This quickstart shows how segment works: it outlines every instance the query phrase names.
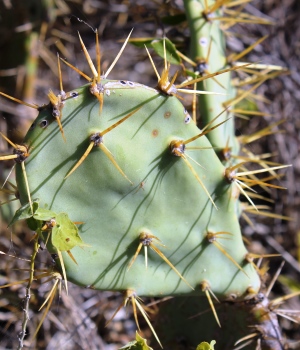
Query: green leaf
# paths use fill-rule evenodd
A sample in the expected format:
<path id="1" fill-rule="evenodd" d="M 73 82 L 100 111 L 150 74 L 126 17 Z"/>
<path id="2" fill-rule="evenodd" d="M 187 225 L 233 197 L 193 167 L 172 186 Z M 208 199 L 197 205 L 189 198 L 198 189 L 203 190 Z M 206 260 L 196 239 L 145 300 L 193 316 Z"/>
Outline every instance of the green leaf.
<path id="1" fill-rule="evenodd" d="M 194 79 L 199 78 L 199 75 L 192 71 L 186 69 L 185 71 L 184 71 L 186 75 L 193 78 Z"/>
<path id="2" fill-rule="evenodd" d="M 300 283 L 294 279 L 287 276 L 281 275 L 278 278 L 278 279 L 281 283 L 289 288 L 293 292 L 295 292 L 300 291 Z"/>
<path id="3" fill-rule="evenodd" d="M 32 204 L 32 210 L 30 204 L 28 203 L 20 207 L 16 212 L 8 226 L 9 226 L 13 225 L 16 221 L 28 219 L 33 216 L 33 215 L 36 211 L 38 208 L 38 201 L 33 201 Z"/>
<path id="4" fill-rule="evenodd" d="M 242 109 L 248 111 L 259 111 L 259 109 L 257 103 L 248 99 L 244 99 L 237 104 L 236 104 L 235 108 L 238 109 Z"/>
<path id="5" fill-rule="evenodd" d="M 37 231 L 42 227 L 42 223 L 41 222 L 36 220 L 32 217 L 31 217 L 26 220 L 26 221 L 29 228 L 31 230 L 36 232 Z"/>
<path id="6" fill-rule="evenodd" d="M 66 213 L 60 213 L 55 216 L 56 224 L 52 229 L 51 240 L 52 245 L 59 251 L 66 251 L 70 250 L 76 246 L 87 246 L 83 241 L 79 235 L 77 226 L 71 221 Z"/>
<path id="7" fill-rule="evenodd" d="M 150 46 L 152 41 L 156 38 L 150 38 L 144 37 L 146 38 L 133 38 L 128 41 L 130 43 L 134 45 L 135 46 L 144 48 L 145 44 L 146 46 Z"/>
<path id="8" fill-rule="evenodd" d="M 216 343 L 215 339 L 214 341 L 213 339 L 209 345 L 207 342 L 203 342 L 197 346 L 196 350 L 214 350 L 214 346 Z"/>
<path id="9" fill-rule="evenodd" d="M 131 342 L 124 346 L 118 349 L 121 350 L 153 350 L 152 348 L 147 345 L 147 340 L 142 338 L 138 333 L 137 331 L 136 334 L 136 340 Z"/>
<path id="10" fill-rule="evenodd" d="M 181 62 L 181 60 L 178 54 L 175 46 L 169 39 L 165 38 L 163 39 L 158 39 L 151 41 L 151 45 L 157 54 L 163 58 L 164 58 L 164 42 L 165 40 L 165 45 L 167 61 L 173 64 L 179 65 Z"/>
<path id="11" fill-rule="evenodd" d="M 55 218 L 57 214 L 56 213 L 46 209 L 42 208 L 38 208 L 35 212 L 33 216 L 34 219 L 40 221 L 48 221 L 53 218 Z"/>

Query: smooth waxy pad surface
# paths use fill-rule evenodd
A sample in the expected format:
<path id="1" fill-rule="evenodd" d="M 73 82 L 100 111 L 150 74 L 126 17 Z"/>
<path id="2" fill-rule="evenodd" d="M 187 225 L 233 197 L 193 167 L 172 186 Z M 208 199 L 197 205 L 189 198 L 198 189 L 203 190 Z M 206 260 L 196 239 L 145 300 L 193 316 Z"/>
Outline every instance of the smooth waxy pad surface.
<path id="1" fill-rule="evenodd" d="M 199 285 L 205 280 L 215 294 L 225 297 L 232 293 L 240 297 L 250 285 L 257 290 L 260 283 L 257 274 L 252 266 L 243 262 L 247 252 L 243 244 L 235 211 L 235 202 L 231 197 L 231 185 L 224 180 L 224 168 L 206 137 L 202 136 L 183 147 L 181 156 L 175 155 L 169 147 L 175 141 L 185 141 L 201 133 L 177 98 L 173 96 L 166 96 L 146 86 L 126 81 L 104 81 L 104 104 L 100 115 L 98 99 L 89 93 L 89 86 L 84 86 L 70 94 L 64 102 L 61 121 L 66 139 L 66 143 L 53 116 L 51 105 L 42 110 L 23 142 L 29 146 L 30 155 L 25 163 L 31 197 L 39 200 L 39 207 L 58 213 L 66 213 L 71 221 L 82 223 L 78 226 L 80 237 L 87 246 L 82 247 L 76 246 L 71 251 L 78 265 L 64 252 L 63 256 L 68 279 L 77 284 L 105 290 L 135 290 L 138 295 L 156 296 L 189 293 L 204 294 Z M 128 266 L 138 247 L 140 234 L 144 232 L 157 237 L 164 246 L 153 243 L 163 253 L 195 291 L 152 249 L 148 247 L 148 267 L 146 268 L 143 248 L 128 271 Z M 17 167 L 17 178 L 22 203 L 29 202 L 21 167 Z M 214 244 L 208 241 L 207 233 L 215 233 L 216 242 L 242 267 L 242 271 Z M 74 167 L 81 160 L 81 164 L 68 176 Z M 217 235 L 219 231 L 230 233 Z M 82 156 L 90 149 L 85 158 Z"/>

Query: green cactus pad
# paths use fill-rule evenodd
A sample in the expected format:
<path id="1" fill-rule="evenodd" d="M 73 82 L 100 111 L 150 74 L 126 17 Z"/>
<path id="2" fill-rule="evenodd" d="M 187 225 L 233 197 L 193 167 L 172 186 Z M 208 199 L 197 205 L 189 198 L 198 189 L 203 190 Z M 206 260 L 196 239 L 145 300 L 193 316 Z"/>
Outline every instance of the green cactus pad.
<path id="1" fill-rule="evenodd" d="M 191 57 L 197 64 L 197 70 L 199 75 L 210 73 L 214 73 L 228 67 L 227 60 L 225 54 L 225 39 L 222 31 L 216 21 L 209 21 L 205 14 L 206 9 L 215 4 L 212 0 L 207 1 L 203 0 L 196 1 L 190 0 L 185 0 L 184 3 L 188 21 L 191 27 L 196 28 L 191 33 Z M 210 91 L 225 93 L 225 95 L 199 95 L 199 109 L 202 121 L 206 123 L 217 115 L 227 106 L 230 106 L 226 102 L 236 96 L 236 92 L 231 82 L 231 73 L 229 72 L 208 80 L 203 83 L 200 83 L 198 88 Z M 212 145 L 220 149 L 229 148 L 235 154 L 239 154 L 239 145 L 234 134 L 235 129 L 234 124 L 234 118 L 230 118 L 229 122 L 214 130 L 207 136 Z M 212 13 L 210 17 L 221 16 L 221 11 L 217 6 L 217 11 Z M 229 110 L 222 118 L 232 116 Z"/>
<path id="2" fill-rule="evenodd" d="M 103 290 L 134 290 L 137 295 L 157 296 L 187 294 L 203 295 L 200 284 L 205 281 L 216 295 L 225 298 L 233 294 L 238 297 L 243 296 L 250 286 L 254 291 L 259 289 L 260 281 L 255 269 L 244 259 L 247 252 L 243 244 L 237 217 L 235 213 L 235 201 L 231 196 L 233 184 L 228 184 L 224 177 L 224 167 L 204 135 L 184 146 L 184 142 L 201 133 L 177 98 L 173 96 L 166 96 L 151 88 L 128 81 L 116 81 L 102 80 L 104 102 L 100 115 L 98 99 L 90 93 L 88 84 L 68 94 L 61 110 L 65 142 L 53 114 L 51 103 L 42 110 L 24 139 L 24 144 L 28 146 L 30 154 L 25 163 L 31 198 L 38 198 L 39 208 L 65 214 L 72 222 L 81 222 L 77 232 L 87 246 L 70 248 L 78 266 L 64 251 L 62 254 L 68 280 L 82 286 Z M 128 266 L 139 246 L 139 237 L 145 231 L 159 239 L 162 245 L 155 245 L 184 278 L 187 283 L 152 249 L 148 249 L 148 267 L 145 266 L 144 250 L 140 251 L 129 270 Z M 17 180 L 22 204 L 28 203 L 28 195 L 21 166 L 17 163 Z M 209 233 L 214 233 L 216 242 L 228 253 L 232 260 L 206 238 Z M 179 156 L 170 150 L 170 144 L 178 142 L 183 145 Z M 75 170 L 73 166 L 82 162 Z M 228 233 L 225 238 L 220 233 Z"/>

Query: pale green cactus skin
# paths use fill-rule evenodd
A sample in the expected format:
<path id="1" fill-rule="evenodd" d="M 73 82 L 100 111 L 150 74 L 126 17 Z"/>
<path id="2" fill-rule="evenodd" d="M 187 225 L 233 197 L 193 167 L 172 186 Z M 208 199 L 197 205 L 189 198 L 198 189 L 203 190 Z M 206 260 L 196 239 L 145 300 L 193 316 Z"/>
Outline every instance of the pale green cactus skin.
<path id="1" fill-rule="evenodd" d="M 224 177 L 224 168 L 207 138 L 203 136 L 187 145 L 198 149 L 184 151 L 195 160 L 190 163 L 214 200 L 217 210 L 183 159 L 171 154 L 170 143 L 174 140 L 187 140 L 201 132 L 191 120 L 180 101 L 175 96 L 166 96 L 153 89 L 136 83 L 102 80 L 105 89 L 103 109 L 100 115 L 98 99 L 90 94 L 88 85 L 77 89 L 78 96 L 65 100 L 62 112 L 62 123 L 66 139 L 65 143 L 53 116 L 51 105 L 42 110 L 25 138 L 24 143 L 29 146 L 30 155 L 25 162 L 31 197 L 39 200 L 39 206 L 57 213 L 65 212 L 73 222 L 81 222 L 79 233 L 86 246 L 72 249 L 77 265 L 63 252 L 68 280 L 82 286 L 103 290 L 134 290 L 138 295 L 154 296 L 190 294 L 204 294 L 199 286 L 203 281 L 207 282 L 214 293 L 222 298 L 228 298 L 233 294 L 239 297 L 244 296 L 248 288 L 259 289 L 260 281 L 255 269 L 245 261 L 246 250 L 243 244 L 231 189 Z M 157 245 L 192 287 L 194 291 L 152 250 L 148 248 L 148 268 L 146 269 L 143 249 L 128 272 L 128 266 L 138 246 L 140 232 L 148 232 L 159 238 L 166 247 Z M 141 108 L 121 124 L 103 136 L 103 142 L 133 185 L 120 173 L 100 148 L 96 146 L 73 174 L 64 178 L 82 156 L 89 145 L 89 137 L 94 133 L 103 131 L 139 107 Z M 215 245 L 208 242 L 206 236 L 207 232 L 228 232 L 232 234 L 225 239 L 217 238 L 223 247 L 244 270 L 239 270 Z M 17 180 L 22 203 L 29 202 L 21 167 L 17 167 Z"/>
<path id="2" fill-rule="evenodd" d="M 200 60 L 207 60 L 207 70 L 211 73 L 217 72 L 228 67 L 225 49 L 226 44 L 223 32 L 220 28 L 220 21 L 215 21 L 207 22 L 202 15 L 205 8 L 205 0 L 185 0 L 184 3 L 188 22 L 191 29 L 190 50 L 190 58 L 196 62 Z M 226 102 L 235 97 L 236 93 L 231 81 L 233 75 L 229 72 L 218 76 L 214 79 L 209 79 L 202 83 L 197 88 L 224 94 L 225 95 L 199 95 L 199 110 L 201 117 L 201 122 L 205 125 L 224 110 L 228 106 Z M 221 116 L 219 121 L 224 120 L 229 117 L 231 118 L 228 122 L 217 128 L 207 135 L 212 145 L 220 150 L 224 149 L 226 146 L 231 147 L 233 154 L 238 154 L 239 150 L 239 145 L 235 137 L 234 119 L 230 109 Z M 213 13 L 213 16 L 221 16 L 222 12 L 218 10 Z M 214 4 L 214 1 L 208 0 L 206 5 L 210 6 Z"/>

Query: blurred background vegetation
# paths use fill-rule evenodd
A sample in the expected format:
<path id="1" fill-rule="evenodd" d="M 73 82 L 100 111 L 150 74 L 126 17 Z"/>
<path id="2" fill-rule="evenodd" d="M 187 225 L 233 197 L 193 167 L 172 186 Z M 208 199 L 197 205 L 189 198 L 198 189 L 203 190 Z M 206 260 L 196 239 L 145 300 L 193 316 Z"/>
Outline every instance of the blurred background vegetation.
<path id="1" fill-rule="evenodd" d="M 47 94 L 50 88 L 57 92 L 59 88 L 56 52 L 83 71 L 89 72 L 77 35 L 79 31 L 92 57 L 95 58 L 94 35 L 92 28 L 97 28 L 101 38 L 102 66 L 103 71 L 112 62 L 124 39 L 134 27 L 133 37 L 161 37 L 165 34 L 184 51 L 188 50 L 189 34 L 185 24 L 170 25 L 163 20 L 164 16 L 181 14 L 183 6 L 181 0 L 125 0 L 121 1 L 97 0 L 0 0 L 0 91 L 31 103 L 47 104 Z M 300 289 L 300 217 L 298 213 L 300 208 L 300 105 L 300 0 L 255 0 L 245 6 L 250 14 L 276 20 L 274 26 L 248 25 L 235 25 L 227 35 L 229 52 L 239 52 L 264 35 L 269 35 L 268 39 L 252 51 L 246 58 L 250 61 L 283 66 L 289 69 L 291 73 L 267 82 L 258 89 L 262 99 L 256 105 L 272 116 L 237 120 L 237 135 L 249 134 L 284 118 L 280 131 L 251 144 L 250 148 L 256 153 L 274 153 L 273 160 L 285 164 L 293 164 L 279 181 L 281 186 L 287 187 L 287 191 L 272 190 L 270 196 L 275 201 L 269 203 L 272 213 L 292 217 L 291 221 L 251 215 L 252 224 L 242 220 L 243 230 L 250 251 L 258 253 L 280 253 L 282 258 L 273 258 L 269 263 L 271 275 L 275 273 L 283 257 L 286 262 L 280 277 L 273 290 L 275 297 Z M 99 292 L 80 288 L 72 285 L 68 297 L 63 293 L 53 301 L 53 305 L 36 339 L 30 344 L 25 341 L 25 348 L 38 349 L 98 349 L 113 350 L 134 339 L 135 326 L 130 309 L 120 311 L 115 319 L 105 329 L 104 325 L 121 302 L 121 296 L 110 292 Z M 28 265 L 26 259 L 30 258 L 32 232 L 21 223 L 7 229 L 8 222 L 19 204 L 14 201 L 0 207 L 0 251 L 5 253 L 0 255 L 0 284 L 26 279 Z M 0 290 L 0 349 L 16 349 L 22 320 L 22 300 L 24 293 L 24 283 Z M 155 86 L 156 80 L 144 49 L 129 45 L 110 75 L 111 79 L 125 79 Z M 0 131 L 19 144 L 36 115 L 36 111 L 0 97 Z M 41 285 L 37 281 L 34 286 L 30 311 L 29 332 L 33 334 L 42 314 L 38 310 L 51 286 L 51 282 Z M 64 91 L 68 91 L 84 83 L 74 71 L 63 66 Z M 300 340 L 299 327 L 284 319 L 281 324 L 288 339 Z M 0 162 L 0 186 L 5 182 L 14 162 Z M 46 252 L 40 251 L 38 258 L 40 268 L 51 265 L 52 261 Z M 9 154 L 11 148 L 4 139 L 0 139 L 0 154 Z M 2 190 L 1 202 L 11 198 L 7 192 L 14 189 L 7 183 Z M 289 300 L 287 308 L 300 310 L 299 298 Z M 150 333 L 144 324 L 145 337 Z M 13 173 L 9 180 L 13 182 Z"/>

